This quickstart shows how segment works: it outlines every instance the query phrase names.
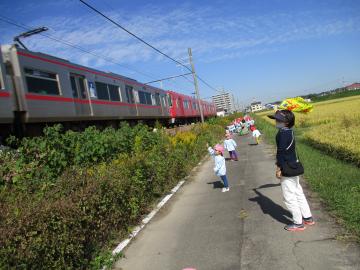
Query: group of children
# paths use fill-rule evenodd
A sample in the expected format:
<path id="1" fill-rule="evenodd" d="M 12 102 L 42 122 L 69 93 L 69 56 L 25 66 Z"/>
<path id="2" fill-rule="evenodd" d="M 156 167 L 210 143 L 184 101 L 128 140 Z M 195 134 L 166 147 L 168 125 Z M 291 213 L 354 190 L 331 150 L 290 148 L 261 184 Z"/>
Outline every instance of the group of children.
<path id="1" fill-rule="evenodd" d="M 303 170 L 295 169 L 303 167 L 300 162 L 296 153 L 294 134 L 292 128 L 295 123 L 295 116 L 290 110 L 282 110 L 277 112 L 273 115 L 269 115 L 270 118 L 276 120 L 276 126 L 279 130 L 276 139 L 277 146 L 276 165 L 276 176 L 280 181 L 285 205 L 293 215 L 293 223 L 286 225 L 285 229 L 289 231 L 301 231 L 305 229 L 305 225 L 310 226 L 315 224 L 306 198 L 299 181 Z M 228 129 L 225 136 L 224 145 L 218 144 L 213 148 L 208 146 L 209 153 L 214 157 L 215 163 L 214 171 L 216 175 L 220 177 L 224 185 L 221 192 L 226 192 L 230 190 L 226 173 L 226 165 L 224 155 L 225 148 L 229 153 L 231 160 L 237 161 L 238 157 L 236 151 L 237 144 L 232 138 L 231 131 Z M 253 121 L 250 126 L 257 145 L 259 142 L 259 138 L 261 134 L 256 128 Z M 242 119 L 247 123 L 254 120 Z"/>
<path id="2" fill-rule="evenodd" d="M 238 156 L 236 150 L 237 144 L 232 137 L 232 132 L 235 129 L 231 129 L 232 124 L 230 127 L 226 129 L 225 139 L 223 145 L 219 144 L 215 145 L 213 148 L 208 146 L 208 150 L 210 155 L 214 157 L 215 163 L 214 171 L 216 175 L 220 177 L 223 182 L 224 187 L 222 188 L 222 192 L 226 192 L 230 190 L 227 179 L 226 174 L 226 165 L 224 155 L 224 151 L 227 150 L 229 154 L 231 161 L 238 161 Z M 254 124 L 254 120 L 249 120 L 252 121 L 250 128 L 252 135 L 255 140 L 256 144 L 259 144 L 259 139 L 261 134 Z"/>

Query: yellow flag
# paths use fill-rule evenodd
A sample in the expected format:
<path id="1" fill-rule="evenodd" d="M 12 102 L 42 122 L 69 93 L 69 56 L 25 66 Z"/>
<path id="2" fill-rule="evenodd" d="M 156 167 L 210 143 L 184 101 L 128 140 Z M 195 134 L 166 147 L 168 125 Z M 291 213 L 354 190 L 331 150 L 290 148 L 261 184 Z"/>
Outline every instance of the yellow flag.
<path id="1" fill-rule="evenodd" d="M 313 110 L 313 106 L 314 105 L 310 104 L 302 98 L 301 97 L 298 97 L 294 98 L 289 98 L 284 100 L 278 107 L 278 109 L 283 110 L 289 110 L 295 112 L 307 113 L 312 111 Z"/>

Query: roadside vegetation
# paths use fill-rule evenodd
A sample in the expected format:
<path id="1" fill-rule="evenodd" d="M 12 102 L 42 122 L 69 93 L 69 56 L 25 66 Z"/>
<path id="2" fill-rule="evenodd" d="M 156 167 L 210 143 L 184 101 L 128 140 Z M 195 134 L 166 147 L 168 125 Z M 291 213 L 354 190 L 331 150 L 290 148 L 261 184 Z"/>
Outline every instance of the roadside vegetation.
<path id="1" fill-rule="evenodd" d="M 91 127 L 82 132 L 62 131 L 62 126 L 47 127 L 42 137 L 18 140 L 13 138 L 9 142 L 18 149 L 0 151 L 0 269 L 99 269 L 109 258 L 109 253 L 104 252 L 113 248 L 114 241 L 119 242 L 139 221 L 143 215 L 150 211 L 155 202 L 168 191 L 196 165 L 206 152 L 206 142 L 213 144 L 222 137 L 225 125 L 232 119 L 224 118 L 211 119 L 204 124 L 196 124 L 191 130 L 171 136 L 161 129 L 156 132 L 144 125 L 134 127 L 124 124 L 117 130 L 110 128 L 101 131 Z"/>
<path id="2" fill-rule="evenodd" d="M 360 131 L 359 113 L 360 111 L 360 97 L 341 100 L 335 100 L 316 104 L 313 112 L 307 115 L 296 114 L 296 126 L 295 131 L 297 138 L 297 148 L 299 156 L 305 167 L 305 177 L 306 181 L 312 190 L 318 193 L 327 208 L 348 231 L 360 241 L 360 170 L 359 139 L 358 134 L 354 134 L 353 130 Z M 275 144 L 275 136 L 277 131 L 272 120 L 268 120 L 266 116 L 270 112 L 255 115 L 257 127 L 261 130 L 268 142 Z"/>

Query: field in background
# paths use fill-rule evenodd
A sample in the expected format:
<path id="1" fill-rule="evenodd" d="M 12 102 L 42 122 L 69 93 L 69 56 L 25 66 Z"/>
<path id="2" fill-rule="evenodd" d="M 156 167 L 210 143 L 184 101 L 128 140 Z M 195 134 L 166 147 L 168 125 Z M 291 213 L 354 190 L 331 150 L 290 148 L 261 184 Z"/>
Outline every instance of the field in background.
<path id="1" fill-rule="evenodd" d="M 360 96 L 355 96 L 344 98 L 331 100 L 315 103 L 313 112 L 306 114 L 296 113 L 296 125 L 297 131 L 302 137 L 307 142 L 311 145 L 328 153 L 336 157 L 353 163 L 360 166 Z M 257 115 L 265 119 L 272 124 L 275 123 L 265 116 L 270 112 L 264 112 L 257 114 Z"/>
<path id="2" fill-rule="evenodd" d="M 353 96 L 360 95 L 360 89 L 356 90 L 354 90 L 346 91 L 338 93 L 325 95 L 323 96 L 319 96 L 311 98 L 313 102 L 317 102 L 329 100 L 342 98 L 349 97 Z"/>

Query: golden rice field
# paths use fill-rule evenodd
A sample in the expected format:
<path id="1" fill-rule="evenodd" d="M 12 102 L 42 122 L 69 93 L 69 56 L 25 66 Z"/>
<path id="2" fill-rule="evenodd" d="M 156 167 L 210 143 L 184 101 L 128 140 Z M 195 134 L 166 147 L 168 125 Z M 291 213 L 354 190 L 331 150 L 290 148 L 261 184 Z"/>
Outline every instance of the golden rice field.
<path id="1" fill-rule="evenodd" d="M 325 101 L 324 102 L 314 103 L 314 108 L 313 112 L 306 114 L 296 113 L 296 126 L 303 135 L 304 138 L 314 146 L 322 149 L 342 159 L 353 162 L 360 166 L 360 96 L 354 96 L 345 98 Z M 266 117 L 269 112 L 258 113 L 272 123 L 274 122 Z"/>

